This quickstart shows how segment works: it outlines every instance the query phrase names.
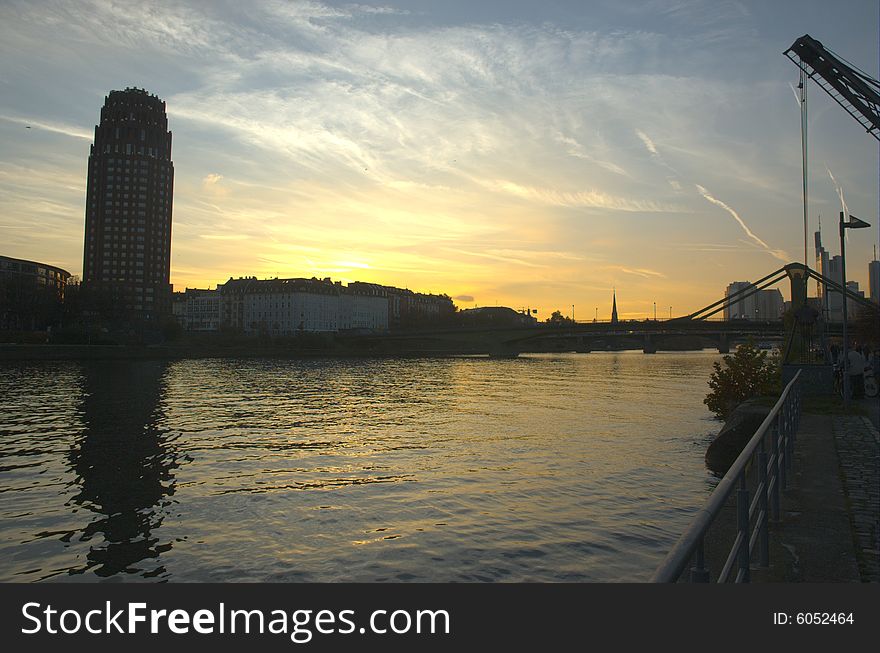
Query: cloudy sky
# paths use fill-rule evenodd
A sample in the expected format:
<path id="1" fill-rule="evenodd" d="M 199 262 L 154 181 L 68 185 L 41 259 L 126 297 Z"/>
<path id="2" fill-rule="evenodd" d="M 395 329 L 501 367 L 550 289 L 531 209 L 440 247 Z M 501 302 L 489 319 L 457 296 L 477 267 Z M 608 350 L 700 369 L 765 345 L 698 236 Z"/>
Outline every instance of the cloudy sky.
<path id="1" fill-rule="evenodd" d="M 878 73 L 878 5 L 876 0 L 741 2 L 719 0 L 561 1 L 389 0 L 380 4 L 284 0 L 169 2 L 0 0 L 0 254 L 50 263 L 81 274 L 87 153 L 106 93 L 130 86 L 142 87 L 167 101 L 175 167 L 172 268 L 174 288 L 213 287 L 232 276 L 313 276 L 376 282 L 453 295 L 460 307 L 492 305 L 539 308 L 542 319 L 558 308 L 581 319 L 609 317 L 611 287 L 616 287 L 622 316 L 638 318 L 690 311 L 716 300 L 730 281 L 758 279 L 789 261 L 803 260 L 803 216 L 798 69 L 782 54 L 800 35 L 809 34 L 877 79 Z M 847 271 L 864 287 L 878 229 L 878 143 L 814 84 L 808 88 L 810 175 L 810 242 L 821 214 L 827 247 L 837 253 L 836 220 L 842 204 L 875 227 L 850 234 Z"/>

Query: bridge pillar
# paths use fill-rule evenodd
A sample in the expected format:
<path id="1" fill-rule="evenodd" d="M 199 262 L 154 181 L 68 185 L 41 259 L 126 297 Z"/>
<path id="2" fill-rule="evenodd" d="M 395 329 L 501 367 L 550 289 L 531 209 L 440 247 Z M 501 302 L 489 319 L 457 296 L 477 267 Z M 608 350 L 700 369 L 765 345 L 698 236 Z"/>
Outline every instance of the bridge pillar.
<path id="1" fill-rule="evenodd" d="M 644 339 L 643 349 L 643 353 L 648 354 L 653 354 L 657 352 L 657 348 L 655 343 L 653 341 L 650 334 L 645 334 Z"/>
<path id="2" fill-rule="evenodd" d="M 576 353 L 591 353 L 592 348 L 590 343 L 587 339 L 582 336 L 577 338 L 576 349 Z"/>
<path id="3" fill-rule="evenodd" d="M 519 355 L 519 350 L 515 347 L 506 343 L 495 343 L 489 347 L 488 353 L 490 358 L 517 358 Z"/>
<path id="4" fill-rule="evenodd" d="M 794 267 L 786 266 L 791 286 L 792 311 L 796 311 L 806 303 L 807 291 L 807 279 L 806 270 L 801 267 Z"/>
<path id="5" fill-rule="evenodd" d="M 718 345 L 718 352 L 722 354 L 727 354 L 730 352 L 729 339 L 727 334 L 721 334 L 719 338 Z"/>

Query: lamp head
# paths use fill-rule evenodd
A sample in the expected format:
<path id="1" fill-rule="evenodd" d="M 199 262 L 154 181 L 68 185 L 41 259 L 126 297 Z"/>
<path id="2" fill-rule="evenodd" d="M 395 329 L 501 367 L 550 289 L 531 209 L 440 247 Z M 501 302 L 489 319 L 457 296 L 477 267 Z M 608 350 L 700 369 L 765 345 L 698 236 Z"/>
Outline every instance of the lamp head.
<path id="1" fill-rule="evenodd" d="M 858 229 L 859 228 L 867 228 L 871 226 L 870 224 L 854 216 L 849 215 L 849 221 L 842 224 L 846 228 Z"/>

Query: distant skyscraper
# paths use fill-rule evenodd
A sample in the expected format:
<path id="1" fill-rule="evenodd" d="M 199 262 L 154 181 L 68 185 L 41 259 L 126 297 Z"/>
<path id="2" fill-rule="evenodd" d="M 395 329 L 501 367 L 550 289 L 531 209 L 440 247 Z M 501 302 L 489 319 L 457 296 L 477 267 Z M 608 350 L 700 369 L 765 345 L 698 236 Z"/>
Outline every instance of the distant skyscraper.
<path id="1" fill-rule="evenodd" d="M 168 129 L 165 102 L 141 89 L 129 88 L 123 91 L 111 91 L 102 107 L 100 123 L 95 129 L 95 139 L 90 151 L 86 205 L 83 274 L 84 285 L 105 295 L 121 313 L 135 319 L 150 320 L 171 312 L 170 268 L 173 174 L 171 155 L 172 134 Z"/>
<path id="2" fill-rule="evenodd" d="M 843 297 L 842 293 L 834 290 L 828 290 L 826 303 L 827 309 L 827 320 L 835 322 L 840 322 L 843 318 Z M 841 255 L 836 255 L 829 258 L 829 262 L 827 271 L 823 273 L 828 279 L 835 282 L 841 286 L 843 285 L 843 263 Z"/>
<path id="3" fill-rule="evenodd" d="M 781 292 L 778 288 L 760 290 L 754 295 L 755 301 L 755 317 L 759 320 L 776 320 L 782 317 L 784 302 Z"/>
<path id="4" fill-rule="evenodd" d="M 880 261 L 876 260 L 869 262 L 869 292 L 871 301 L 880 304 Z"/>
<path id="5" fill-rule="evenodd" d="M 754 319 L 758 318 L 757 309 L 756 295 L 743 296 L 737 295 L 738 292 L 744 295 L 749 291 L 755 291 L 755 286 L 747 281 L 737 281 L 729 284 L 725 290 L 725 298 L 735 297 L 732 301 L 726 305 L 723 312 L 723 316 L 725 320 L 736 319 Z"/>
<path id="6" fill-rule="evenodd" d="M 853 319 L 857 318 L 859 313 L 862 309 L 858 303 L 854 301 L 849 296 L 847 303 L 847 313 L 848 319 Z M 860 290 L 859 285 L 857 281 L 848 281 L 846 287 L 849 292 L 862 298 L 866 297 L 864 291 Z M 842 313 L 842 307 L 841 309 L 841 315 Z"/>
<path id="7" fill-rule="evenodd" d="M 815 271 L 824 276 L 828 277 L 830 261 L 828 252 L 824 247 L 822 243 L 821 230 L 815 232 L 815 259 L 816 257 Z M 827 313 L 828 309 L 828 295 L 824 288 L 823 284 L 817 282 L 817 297 L 819 298 L 823 313 Z M 820 217 L 820 230 L 821 228 L 821 215 Z"/>

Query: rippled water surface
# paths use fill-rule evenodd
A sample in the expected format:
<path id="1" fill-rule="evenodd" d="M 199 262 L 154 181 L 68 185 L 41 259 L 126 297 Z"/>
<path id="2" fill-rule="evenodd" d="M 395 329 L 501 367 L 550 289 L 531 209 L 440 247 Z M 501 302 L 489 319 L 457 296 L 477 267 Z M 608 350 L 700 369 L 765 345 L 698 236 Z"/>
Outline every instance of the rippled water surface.
<path id="1" fill-rule="evenodd" d="M 703 459 L 706 445 L 719 427 L 702 403 L 715 353 L 643 354 L 636 352 L 525 356 L 507 361 L 476 358 L 381 360 L 230 360 L 4 364 L 0 369 L 0 581 L 129 580 L 154 581 L 645 581 L 711 490 Z"/>

